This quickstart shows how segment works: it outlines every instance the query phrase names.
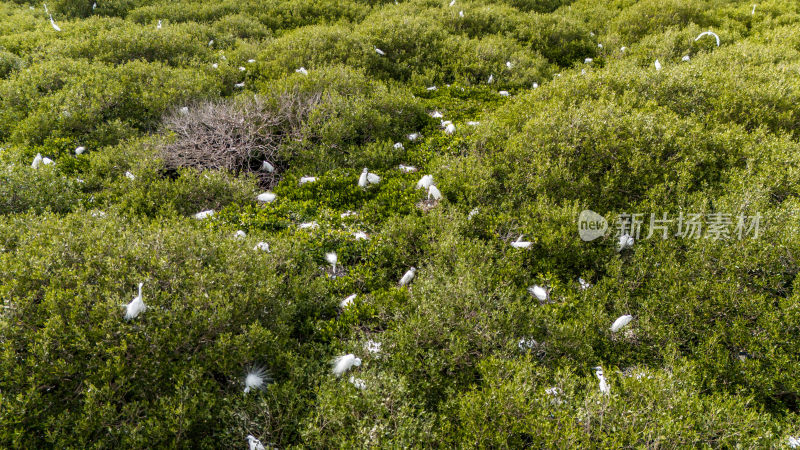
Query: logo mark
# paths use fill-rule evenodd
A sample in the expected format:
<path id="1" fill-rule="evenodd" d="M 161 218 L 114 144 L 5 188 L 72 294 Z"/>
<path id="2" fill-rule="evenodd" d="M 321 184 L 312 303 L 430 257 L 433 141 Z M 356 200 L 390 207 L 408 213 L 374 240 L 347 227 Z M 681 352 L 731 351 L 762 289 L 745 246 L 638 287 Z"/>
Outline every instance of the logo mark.
<path id="1" fill-rule="evenodd" d="M 578 230 L 580 237 L 583 241 L 591 241 L 604 235 L 608 228 L 608 224 L 605 218 L 594 211 L 588 210 L 583 210 L 580 214 L 578 220 Z"/>

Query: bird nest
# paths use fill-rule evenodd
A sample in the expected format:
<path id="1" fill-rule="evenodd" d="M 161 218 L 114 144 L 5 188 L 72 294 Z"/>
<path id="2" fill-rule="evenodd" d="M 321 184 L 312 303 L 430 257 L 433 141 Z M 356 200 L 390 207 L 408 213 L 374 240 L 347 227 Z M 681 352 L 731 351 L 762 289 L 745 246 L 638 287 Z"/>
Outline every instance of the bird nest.
<path id="1" fill-rule="evenodd" d="M 416 204 L 416 207 L 422 211 L 427 213 L 433 209 L 437 206 L 439 202 L 438 200 L 430 199 L 425 199 L 427 200 L 423 200 Z"/>

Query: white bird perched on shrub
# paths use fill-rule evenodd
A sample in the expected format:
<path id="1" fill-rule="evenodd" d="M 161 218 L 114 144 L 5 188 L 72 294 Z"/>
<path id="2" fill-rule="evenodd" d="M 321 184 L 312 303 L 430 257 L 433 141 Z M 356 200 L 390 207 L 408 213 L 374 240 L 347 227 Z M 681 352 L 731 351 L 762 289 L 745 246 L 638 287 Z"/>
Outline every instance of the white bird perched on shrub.
<path id="1" fill-rule="evenodd" d="M 450 123 L 446 125 L 444 132 L 448 135 L 452 135 L 455 133 L 456 129 L 456 127 L 451 123 Z"/>
<path id="2" fill-rule="evenodd" d="M 313 222 L 306 222 L 302 223 L 297 227 L 300 229 L 315 229 L 319 227 L 318 223 L 315 221 L 311 221 Z"/>
<path id="3" fill-rule="evenodd" d="M 654 65 L 657 71 L 660 71 L 662 68 L 662 66 L 658 59 L 656 59 Z"/>
<path id="4" fill-rule="evenodd" d="M 500 96 L 508 97 L 510 95 L 508 91 L 502 90 L 498 92 Z"/>
<path id="5" fill-rule="evenodd" d="M 550 297 L 548 290 L 538 285 L 535 285 L 528 288 L 529 293 L 539 300 L 540 302 L 544 302 L 549 301 Z"/>
<path id="6" fill-rule="evenodd" d="M 199 212 L 194 215 L 194 218 L 200 220 L 205 219 L 211 217 L 215 214 L 215 210 L 205 210 L 200 212 Z"/>
<path id="7" fill-rule="evenodd" d="M 341 301 L 339 305 L 341 309 L 345 309 L 353 303 L 357 296 L 357 294 L 352 294 Z"/>
<path id="8" fill-rule="evenodd" d="M 216 63 L 214 63 L 210 66 L 214 69 L 218 69 L 218 64 Z"/>
<path id="9" fill-rule="evenodd" d="M 377 174 L 369 173 L 367 168 L 364 168 L 359 178 L 358 185 L 360 187 L 365 187 L 369 184 L 376 184 L 380 182 L 380 178 Z"/>
<path id="10" fill-rule="evenodd" d="M 618 252 L 620 252 L 628 248 L 632 248 L 634 245 L 635 241 L 633 237 L 627 234 L 624 234 L 620 236 L 618 244 Z"/>
<path id="11" fill-rule="evenodd" d="M 244 391 L 245 394 L 249 393 L 251 390 L 256 389 L 263 390 L 266 386 L 266 385 L 270 380 L 268 373 L 265 369 L 258 367 L 253 367 L 247 372 L 244 382 L 245 386 Z"/>
<path id="12" fill-rule="evenodd" d="M 136 178 L 134 174 L 133 175 L 130 171 L 126 171 L 125 176 L 127 178 L 132 181 Z"/>
<path id="13" fill-rule="evenodd" d="M 424 175 L 418 182 L 416 186 L 416 189 L 426 189 L 430 187 L 433 183 L 433 176 L 431 175 Z"/>
<path id="14" fill-rule="evenodd" d="M 591 285 L 591 284 L 582 278 L 579 278 L 579 282 L 581 290 L 585 290 L 592 286 Z"/>
<path id="15" fill-rule="evenodd" d="M 41 163 L 43 158 L 42 157 L 40 153 L 37 153 L 32 162 L 31 166 L 33 169 L 37 169 Z"/>
<path id="16" fill-rule="evenodd" d="M 160 20 L 158 20 L 157 29 L 161 29 L 162 27 L 162 21 Z"/>
<path id="17" fill-rule="evenodd" d="M 375 50 L 376 53 L 381 56 L 385 56 L 385 52 L 380 49 L 376 47 Z"/>
<path id="18" fill-rule="evenodd" d="M 411 141 L 413 141 L 417 140 L 420 136 L 420 134 L 418 133 L 411 133 L 407 135 L 407 139 Z"/>
<path id="19" fill-rule="evenodd" d="M 296 73 L 299 73 L 303 75 L 308 75 L 308 71 L 304 67 L 300 67 L 300 68 L 295 70 Z"/>
<path id="20" fill-rule="evenodd" d="M 438 188 L 434 185 L 430 185 L 428 188 L 427 197 L 428 200 L 432 199 L 437 201 L 442 199 L 442 195 Z"/>
<path id="21" fill-rule="evenodd" d="M 398 169 L 405 173 L 412 173 L 417 171 L 417 168 L 414 166 L 412 166 L 400 164 Z"/>
<path id="22" fill-rule="evenodd" d="M 211 46 L 213 46 L 214 42 L 214 41 L 212 38 L 208 43 L 209 48 Z"/>
<path id="23" fill-rule="evenodd" d="M 275 169 L 273 165 L 268 161 L 264 160 L 260 168 L 261 171 L 265 171 L 269 173 L 273 172 Z"/>
<path id="24" fill-rule="evenodd" d="M 489 79 L 488 77 L 487 83 L 490 84 L 494 82 L 494 79 L 493 74 L 490 74 Z"/>
<path id="25" fill-rule="evenodd" d="M 249 450 L 265 450 L 265 448 L 263 444 L 258 439 L 251 435 L 248 435 L 247 438 L 249 446 Z"/>
<path id="26" fill-rule="evenodd" d="M 75 153 L 76 155 L 80 155 L 85 152 L 86 148 L 82 146 L 80 146 L 75 149 Z"/>
<path id="27" fill-rule="evenodd" d="M 250 64 L 257 62 L 256 61 L 255 59 L 249 59 L 248 58 L 247 63 L 251 63 Z"/>
<path id="28" fill-rule="evenodd" d="M 622 46 L 620 49 L 621 52 L 625 52 L 627 49 L 627 47 L 626 46 Z"/>
<path id="29" fill-rule="evenodd" d="M 338 257 L 336 253 L 334 252 L 330 252 L 325 254 L 325 258 L 328 263 L 331 264 L 333 272 L 336 272 L 336 265 L 338 261 Z"/>
<path id="30" fill-rule="evenodd" d="M 800 439 L 796 438 L 792 436 L 789 436 L 788 441 L 788 446 L 791 448 L 800 448 Z"/>
<path id="31" fill-rule="evenodd" d="M 365 232 L 361 231 L 357 231 L 353 233 L 352 234 L 356 240 L 364 240 L 368 239 L 368 235 Z"/>
<path id="32" fill-rule="evenodd" d="M 362 390 L 366 389 L 366 384 L 364 380 L 362 379 L 351 376 L 349 379 L 349 382 L 358 389 Z"/>
<path id="33" fill-rule="evenodd" d="M 401 150 L 405 148 L 404 147 L 402 143 L 398 142 L 393 145 L 393 148 L 397 150 Z"/>
<path id="34" fill-rule="evenodd" d="M 416 269 L 415 267 L 411 267 L 402 277 L 399 282 L 399 286 L 403 287 L 409 285 L 414 278 L 415 277 Z"/>
<path id="35" fill-rule="evenodd" d="M 752 8 L 751 15 L 754 15 L 757 4 L 753 4 Z"/>
<path id="36" fill-rule="evenodd" d="M 58 32 L 62 31 L 60 27 L 57 25 L 52 17 L 52 15 L 50 15 L 49 19 L 52 26 L 54 30 Z"/>
<path id="37" fill-rule="evenodd" d="M 509 69 L 511 69 L 513 65 L 511 65 L 513 64 L 509 61 L 506 62 L 506 67 Z"/>
<path id="38" fill-rule="evenodd" d="M 539 87 L 539 84 L 537 82 L 533 82 L 532 87 L 533 88 L 535 89 Z"/>
<path id="39" fill-rule="evenodd" d="M 135 318 L 148 308 L 143 301 L 142 292 L 143 283 L 138 283 L 138 294 L 131 302 L 123 306 L 126 308 L 126 312 L 124 316 L 124 320 L 131 320 Z"/>
<path id="40" fill-rule="evenodd" d="M 381 351 L 382 343 L 370 339 L 366 342 L 364 346 L 365 350 L 371 354 L 377 354 L 381 353 Z"/>
<path id="41" fill-rule="evenodd" d="M 49 165 L 54 164 L 54 161 L 51 159 L 47 157 L 43 157 L 41 161 L 42 164 L 45 165 Z"/>
<path id="42" fill-rule="evenodd" d="M 310 183 L 318 181 L 316 177 L 306 176 L 308 177 L 301 177 L 299 181 L 299 184 L 302 185 L 306 183 Z"/>
<path id="43" fill-rule="evenodd" d="M 603 373 L 602 367 L 598 366 L 592 368 L 595 372 L 595 374 L 599 381 L 599 388 L 601 392 L 607 396 L 610 392 L 610 387 Z"/>
<path id="44" fill-rule="evenodd" d="M 255 245 L 254 250 L 260 250 L 265 251 L 269 253 L 270 252 L 269 245 L 268 243 L 264 242 L 259 242 Z"/>
<path id="45" fill-rule="evenodd" d="M 434 84 L 434 86 L 427 87 L 426 90 L 429 91 L 433 91 L 437 90 L 437 88 Z"/>
<path id="46" fill-rule="evenodd" d="M 433 118 L 441 118 L 443 117 L 442 113 L 441 113 L 437 110 L 432 112 L 431 111 L 430 116 Z"/>
<path id="47" fill-rule="evenodd" d="M 257 196 L 257 200 L 264 203 L 269 203 L 273 202 L 276 199 L 277 195 L 271 192 L 267 191 L 263 193 L 262 193 Z"/>
<path id="48" fill-rule="evenodd" d="M 623 315 L 617 318 L 610 328 L 611 332 L 615 333 L 627 325 L 632 321 L 633 317 L 630 315 Z"/>
<path id="49" fill-rule="evenodd" d="M 246 68 L 242 66 L 240 66 L 238 67 L 239 71 L 246 71 Z"/>
<path id="50" fill-rule="evenodd" d="M 234 235 L 235 238 L 240 239 L 245 238 L 247 235 L 245 231 L 241 230 L 237 230 L 235 234 Z"/>
<path id="51" fill-rule="evenodd" d="M 459 16 L 460 18 L 464 18 L 465 16 L 464 11 L 462 10 L 459 11 Z"/>
<path id="52" fill-rule="evenodd" d="M 526 249 L 530 248 L 533 242 L 525 241 L 520 240 L 522 239 L 524 235 L 520 235 L 517 239 L 517 240 L 511 243 L 511 246 L 515 248 L 519 248 Z"/>
<path id="53" fill-rule="evenodd" d="M 586 59 L 585 57 L 584 63 L 587 64 L 591 63 L 593 62 L 593 58 L 591 58 L 587 57 Z"/>
<path id="54" fill-rule="evenodd" d="M 333 362 L 334 367 L 332 371 L 338 378 L 354 366 L 360 366 L 362 361 L 353 354 L 348 354 L 341 356 L 337 357 Z"/>
<path id="55" fill-rule="evenodd" d="M 451 2 L 449 4 L 450 7 L 453 7 L 455 5 L 456 1 L 457 0 L 451 0 Z"/>
<path id="56" fill-rule="evenodd" d="M 239 83 L 237 83 L 233 86 L 236 88 L 243 88 L 245 85 L 245 83 L 243 82 Z"/>
<path id="57" fill-rule="evenodd" d="M 700 33 L 695 39 L 696 42 L 704 36 L 709 35 L 714 37 L 716 41 L 716 44 L 719 48 L 720 44 L 720 40 L 719 36 L 715 33 L 711 31 L 707 31 Z"/>
<path id="58" fill-rule="evenodd" d="M 686 62 L 690 61 L 690 57 L 689 55 L 685 55 L 682 57 L 682 61 Z"/>

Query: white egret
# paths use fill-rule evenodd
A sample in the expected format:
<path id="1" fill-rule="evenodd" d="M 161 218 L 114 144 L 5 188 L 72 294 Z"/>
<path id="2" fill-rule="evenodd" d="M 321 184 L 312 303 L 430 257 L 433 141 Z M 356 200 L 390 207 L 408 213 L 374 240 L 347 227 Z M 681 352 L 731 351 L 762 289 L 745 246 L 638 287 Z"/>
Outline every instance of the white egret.
<path id="1" fill-rule="evenodd" d="M 618 244 L 619 248 L 618 247 L 618 252 L 620 252 L 628 248 L 632 248 L 634 245 L 635 241 L 633 237 L 627 234 L 624 234 L 620 236 Z"/>
<path id="2" fill-rule="evenodd" d="M 304 67 L 300 67 L 300 68 L 295 70 L 296 73 L 299 73 L 303 75 L 308 75 L 308 71 Z"/>
<path id="3" fill-rule="evenodd" d="M 443 116 L 439 111 L 435 111 L 429 114 L 433 118 L 442 118 Z"/>
<path id="4" fill-rule="evenodd" d="M 239 66 L 238 69 L 240 71 L 246 71 L 246 68 L 242 66 Z"/>
<path id="5" fill-rule="evenodd" d="M 213 63 L 211 67 L 214 69 L 218 69 L 218 65 L 217 63 Z"/>
<path id="6" fill-rule="evenodd" d="M 54 164 L 54 161 L 47 157 L 43 157 L 41 161 L 43 165 L 49 165 Z"/>
<path id="7" fill-rule="evenodd" d="M 265 242 L 259 242 L 255 245 L 254 250 L 258 250 L 265 251 L 269 253 L 270 251 L 269 244 Z"/>
<path id="8" fill-rule="evenodd" d="M 258 439 L 251 435 L 248 435 L 247 438 L 249 446 L 249 450 L 265 450 L 265 448 L 263 444 Z"/>
<path id="9" fill-rule="evenodd" d="M 162 21 L 160 20 L 158 20 L 157 29 L 161 29 L 162 27 Z"/>
<path id="10" fill-rule="evenodd" d="M 363 188 L 371 184 L 376 184 L 380 181 L 380 177 L 373 173 L 369 173 L 367 168 L 364 168 L 359 178 L 358 186 Z"/>
<path id="11" fill-rule="evenodd" d="M 584 63 L 587 64 L 591 63 L 593 62 L 593 58 L 587 58 L 589 57 L 585 58 Z"/>
<path id="12" fill-rule="evenodd" d="M 539 84 L 537 82 L 533 82 L 532 87 L 533 88 L 535 89 L 539 87 Z"/>
<path id="13" fill-rule="evenodd" d="M 412 173 L 417 171 L 417 168 L 414 166 L 412 166 L 400 164 L 398 169 L 405 173 Z"/>
<path id="14" fill-rule="evenodd" d="M 459 12 L 459 16 L 460 18 L 464 18 L 465 16 L 464 12 L 462 11 L 464 10 L 460 10 Z"/>
<path id="15" fill-rule="evenodd" d="M 80 146 L 75 149 L 75 153 L 76 155 L 80 155 L 85 152 L 86 148 L 82 146 Z"/>
<path id="16" fill-rule="evenodd" d="M 611 332 L 617 332 L 631 322 L 633 318 L 631 315 L 623 315 L 617 318 L 610 328 Z"/>
<path id="17" fill-rule="evenodd" d="M 686 62 L 690 61 L 690 57 L 689 55 L 685 55 L 682 57 L 682 61 Z"/>
<path id="18" fill-rule="evenodd" d="M 138 294 L 131 302 L 123 306 L 126 308 L 126 312 L 124 316 L 124 320 L 131 320 L 135 318 L 148 308 L 143 301 L 142 292 L 143 283 L 138 283 Z"/>
<path id="19" fill-rule="evenodd" d="M 342 356 L 337 357 L 333 362 L 334 367 L 332 371 L 338 378 L 354 366 L 361 366 L 361 359 L 354 356 L 354 354 L 347 354 Z"/>
<path id="20" fill-rule="evenodd" d="M 621 52 L 625 52 L 627 49 L 628 48 L 624 46 L 623 45 L 620 49 Z"/>
<path id="21" fill-rule="evenodd" d="M 528 288 L 528 292 L 536 298 L 541 302 L 545 302 L 550 300 L 550 296 L 548 290 L 538 285 L 535 285 Z"/>
<path id="22" fill-rule="evenodd" d="M 356 212 L 348 210 L 340 215 L 341 218 L 344 218 L 352 216 L 356 216 L 357 214 Z"/>
<path id="23" fill-rule="evenodd" d="M 412 133 L 408 135 L 407 134 L 407 139 L 411 141 L 413 141 L 417 140 L 420 136 L 420 134 L 418 133 Z"/>
<path id="24" fill-rule="evenodd" d="M 527 249 L 531 247 L 532 243 L 533 242 L 525 241 L 520 240 L 522 239 L 524 235 L 520 235 L 515 242 L 512 242 L 511 245 L 512 247 L 517 248 Z"/>
<path id="25" fill-rule="evenodd" d="M 403 287 L 408 285 L 414 279 L 416 271 L 416 267 L 411 267 L 402 277 L 399 282 L 399 286 Z"/>
<path id="26" fill-rule="evenodd" d="M 604 46 L 600 43 L 598 43 L 597 47 L 602 49 L 603 47 Z"/>
<path id="27" fill-rule="evenodd" d="M 456 127 L 451 123 L 447 125 L 446 124 L 445 131 L 444 131 L 447 135 L 451 135 L 455 133 L 456 129 Z"/>
<path id="28" fill-rule="evenodd" d="M 95 10 L 97 6 L 97 4 L 95 1 L 92 6 L 92 10 Z"/>
<path id="29" fill-rule="evenodd" d="M 796 438 L 792 436 L 789 436 L 788 440 L 788 444 L 790 448 L 800 448 L 800 439 Z"/>
<path id="30" fill-rule="evenodd" d="M 753 4 L 752 8 L 751 15 L 754 15 L 757 4 Z"/>
<path id="31" fill-rule="evenodd" d="M 494 78 L 492 73 L 489 77 L 487 83 L 490 84 L 494 82 Z"/>
<path id="32" fill-rule="evenodd" d="M 440 125 L 442 128 L 446 128 L 448 124 L 449 125 L 452 124 L 452 121 L 446 120 L 442 120 L 440 121 Z"/>
<path id="33" fill-rule="evenodd" d="M 297 227 L 300 229 L 317 229 L 318 225 L 316 221 L 311 221 L 313 222 L 306 222 L 302 223 Z"/>
<path id="34" fill-rule="evenodd" d="M 398 142 L 392 145 L 395 150 L 400 150 L 404 149 L 404 147 L 402 143 Z"/>
<path id="35" fill-rule="evenodd" d="M 308 183 L 312 183 L 317 181 L 317 178 L 315 177 L 310 176 L 300 177 L 299 184 L 302 185 Z"/>
<path id="36" fill-rule="evenodd" d="M 610 387 L 603 373 L 602 367 L 598 366 L 592 368 L 595 372 L 595 374 L 599 381 L 599 389 L 604 395 L 608 395 L 610 392 Z"/>
<path id="37" fill-rule="evenodd" d="M 357 388 L 357 389 L 362 390 L 366 389 L 366 384 L 364 380 L 362 379 L 351 376 L 349 380 L 350 383 Z"/>
<path id="38" fill-rule="evenodd" d="M 213 46 L 214 42 L 214 41 L 212 38 L 208 43 L 209 48 L 211 46 Z"/>
<path id="39" fill-rule="evenodd" d="M 244 88 L 245 84 L 244 82 L 240 82 L 242 83 L 237 83 L 233 86 L 236 88 Z"/>
<path id="40" fill-rule="evenodd" d="M 251 63 L 250 64 L 257 62 L 256 61 L 255 59 L 249 59 L 248 58 L 247 63 Z"/>
<path id="41" fill-rule="evenodd" d="M 185 115 L 189 113 L 189 108 L 185 106 L 180 108 L 180 113 Z"/>
<path id="42" fill-rule="evenodd" d="M 656 59 L 654 65 L 657 71 L 660 71 L 662 68 L 662 66 L 658 59 Z"/>
<path id="43" fill-rule="evenodd" d="M 205 219 L 211 217 L 215 214 L 215 210 L 205 210 L 200 212 L 199 212 L 194 215 L 194 218 L 200 220 Z"/>
<path id="44" fill-rule="evenodd" d="M 34 158 L 32 163 L 31 166 L 33 169 L 37 169 L 41 163 L 43 158 L 42 157 L 40 153 L 37 153 L 37 154 Z"/>
<path id="45" fill-rule="evenodd" d="M 335 274 L 336 270 L 336 265 L 338 261 L 338 257 L 336 253 L 334 252 L 329 252 L 325 254 L 325 258 L 328 263 L 332 265 L 332 270 Z"/>
<path id="46" fill-rule="evenodd" d="M 365 344 L 364 346 L 365 350 L 371 354 L 379 354 L 381 351 L 382 343 L 371 340 L 368 340 Z"/>
<path id="47" fill-rule="evenodd" d="M 60 27 L 57 25 L 52 17 L 52 15 L 50 15 L 49 19 L 52 26 L 54 30 L 58 32 L 62 31 Z"/>
<path id="48" fill-rule="evenodd" d="M 428 188 L 427 197 L 428 200 L 432 199 L 437 201 L 442 199 L 442 195 L 438 188 L 434 185 L 430 185 Z"/>
<path id="49" fill-rule="evenodd" d="M 375 50 L 376 53 L 381 56 L 385 56 L 385 52 L 380 49 L 376 47 Z"/>
<path id="50" fill-rule="evenodd" d="M 592 286 L 591 285 L 591 284 L 582 278 L 579 278 L 580 289 L 583 290 L 585 290 Z"/>
<path id="51" fill-rule="evenodd" d="M 502 96 L 507 97 L 509 96 L 509 92 L 504 90 L 502 90 L 497 93 Z"/>
<path id="52" fill-rule="evenodd" d="M 125 176 L 127 178 L 132 181 L 136 178 L 134 174 L 133 175 L 130 171 L 126 171 Z"/>
<path id="53" fill-rule="evenodd" d="M 266 370 L 262 368 L 258 367 L 252 367 L 248 372 L 245 378 L 244 382 L 245 386 L 244 391 L 245 394 L 249 393 L 251 390 L 256 389 L 263 390 L 266 386 L 267 382 L 271 380 Z"/>
<path id="54" fill-rule="evenodd" d="M 506 67 L 510 70 L 512 67 L 512 63 L 509 61 L 506 62 Z"/>
<path id="55" fill-rule="evenodd" d="M 450 7 L 453 7 L 455 5 L 456 1 L 457 0 L 451 0 L 451 2 L 449 4 Z"/>
<path id="56" fill-rule="evenodd" d="M 241 230 L 237 230 L 235 234 L 234 235 L 235 238 L 240 239 L 245 238 L 247 235 L 245 231 Z"/>
<path id="57" fill-rule="evenodd" d="M 269 173 L 274 172 L 275 168 L 271 163 L 265 160 L 262 164 L 260 168 L 261 171 L 265 171 Z"/>
<path id="58" fill-rule="evenodd" d="M 715 33 L 711 31 L 707 31 L 700 33 L 695 39 L 696 42 L 704 36 L 709 35 L 714 37 L 715 38 L 717 47 L 721 46 L 720 45 L 720 40 L 719 36 Z"/>
<path id="59" fill-rule="evenodd" d="M 433 176 L 431 175 L 424 175 L 418 182 L 416 186 L 416 189 L 426 189 L 430 187 L 433 183 Z"/>
<path id="60" fill-rule="evenodd" d="M 262 193 L 257 196 L 257 201 L 265 203 L 269 203 L 273 202 L 276 199 L 277 195 L 271 192 L 267 191 Z"/>
<path id="61" fill-rule="evenodd" d="M 437 90 L 437 88 L 434 84 L 434 86 L 427 87 L 426 90 L 429 91 L 433 91 Z"/>
<path id="62" fill-rule="evenodd" d="M 357 240 L 366 240 L 368 239 L 368 235 L 365 232 L 361 231 L 357 231 L 353 233 L 352 232 L 353 237 Z"/>
<path id="63" fill-rule="evenodd" d="M 477 126 L 481 123 L 478 121 L 468 121 L 466 124 L 469 126 Z"/>
<path id="64" fill-rule="evenodd" d="M 467 217 L 468 219 L 472 219 L 475 215 L 479 213 L 479 209 L 480 208 L 476 207 L 469 212 Z"/>
<path id="65" fill-rule="evenodd" d="M 352 294 L 341 301 L 339 306 L 341 309 L 345 309 L 353 303 L 357 296 L 357 294 Z"/>

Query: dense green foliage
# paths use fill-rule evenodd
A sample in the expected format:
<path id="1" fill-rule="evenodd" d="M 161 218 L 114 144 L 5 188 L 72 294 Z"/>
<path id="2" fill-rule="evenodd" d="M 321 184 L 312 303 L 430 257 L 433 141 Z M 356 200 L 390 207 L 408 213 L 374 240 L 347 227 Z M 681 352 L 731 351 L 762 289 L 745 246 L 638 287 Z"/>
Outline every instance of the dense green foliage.
<path id="1" fill-rule="evenodd" d="M 248 434 L 278 448 L 421 447 L 465 448 L 780 447 L 800 433 L 800 5 L 794 1 L 675 0 L 414 0 L 163 1 L 147 0 L 52 1 L 46 13 L 39 2 L 0 1 L 0 448 L 246 448 Z M 255 98 L 267 105 L 276 172 L 267 182 L 256 166 L 232 173 L 162 158 L 177 136 L 164 119 L 208 101 L 245 103 Z M 733 222 L 728 239 L 646 236 L 650 215 L 729 214 Z M 618 252 L 615 217 L 643 212 L 644 229 L 633 248 Z M 587 243 L 578 236 L 578 216 L 585 208 L 599 212 L 611 226 L 605 236 Z M 272 383 L 243 394 L 245 375 L 256 366 L 267 370 Z M 330 361 L 350 352 L 364 361 L 339 378 L 332 373 Z M 132 321 L 122 317 L 140 282 L 147 309 Z M 737 216 L 761 217 L 759 235 L 736 236 Z M 430 173 L 444 198 L 435 202 L 414 185 Z M 526 290 L 533 285 L 550 287 L 550 301 L 540 302 Z M 611 393 L 602 394 L 592 367 L 602 365 Z M 357 183 L 364 166 L 381 180 L 363 189 Z M 411 286 L 398 287 L 399 278 L 412 266 L 418 268 Z M 609 328 L 624 313 L 634 320 L 618 333 Z M 271 204 L 255 200 L 267 188 L 278 196 Z M 448 135 L 434 111 L 456 125 Z M 325 259 L 327 251 L 339 255 L 336 272 Z M 55 162 L 31 167 L 37 153 Z M 211 208 L 217 213 L 201 221 L 192 215 Z M 509 245 L 522 234 L 530 249 Z M 381 342 L 381 352 L 368 352 L 368 341 Z M 351 293 L 358 295 L 350 307 L 339 303 Z M 417 166 L 415 174 L 398 170 L 400 164 Z"/>

